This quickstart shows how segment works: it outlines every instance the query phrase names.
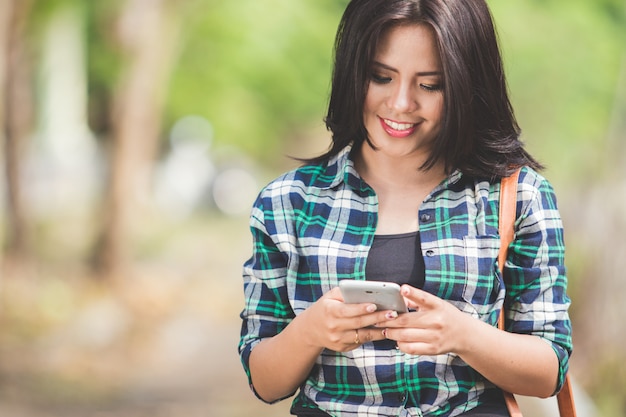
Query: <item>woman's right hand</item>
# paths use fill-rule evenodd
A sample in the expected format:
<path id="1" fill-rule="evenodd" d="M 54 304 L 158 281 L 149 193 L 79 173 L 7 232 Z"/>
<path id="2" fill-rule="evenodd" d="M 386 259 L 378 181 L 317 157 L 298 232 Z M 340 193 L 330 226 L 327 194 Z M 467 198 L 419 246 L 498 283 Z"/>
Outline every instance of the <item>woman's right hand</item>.
<path id="1" fill-rule="evenodd" d="M 343 352 L 352 350 L 364 343 L 384 339 L 382 328 L 369 327 L 378 323 L 387 322 L 397 317 L 397 313 L 392 311 L 376 311 L 376 306 L 370 303 L 358 304 L 345 304 L 340 289 L 336 287 L 329 291 L 302 313 L 298 314 L 284 330 L 273 337 L 265 339 L 255 346 L 250 355 L 250 366 L 252 382 L 258 395 L 266 401 L 271 402 L 292 394 L 309 374 L 321 352 L 326 348 L 334 351 Z"/>
<path id="2" fill-rule="evenodd" d="M 353 304 L 345 304 L 339 287 L 335 287 L 324 295 L 303 313 L 299 317 L 299 325 L 303 340 L 312 347 L 325 348 L 335 351 L 343 352 L 352 350 L 364 343 L 385 339 L 381 329 L 370 327 L 378 323 L 394 319 L 398 314 L 394 311 L 376 311 L 376 305 L 371 303 Z"/>

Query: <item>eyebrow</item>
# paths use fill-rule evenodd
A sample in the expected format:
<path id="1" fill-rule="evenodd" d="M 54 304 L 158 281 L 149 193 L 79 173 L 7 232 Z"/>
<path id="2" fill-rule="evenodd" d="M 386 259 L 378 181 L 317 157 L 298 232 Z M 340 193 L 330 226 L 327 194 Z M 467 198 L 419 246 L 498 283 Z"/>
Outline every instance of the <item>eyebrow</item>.
<path id="1" fill-rule="evenodd" d="M 381 67 L 387 70 L 397 73 L 399 71 L 398 70 L 390 66 L 377 61 L 374 61 L 372 65 L 375 66 Z M 418 72 L 417 75 L 420 76 L 441 76 L 443 72 L 439 71 L 425 71 L 423 72 Z"/>

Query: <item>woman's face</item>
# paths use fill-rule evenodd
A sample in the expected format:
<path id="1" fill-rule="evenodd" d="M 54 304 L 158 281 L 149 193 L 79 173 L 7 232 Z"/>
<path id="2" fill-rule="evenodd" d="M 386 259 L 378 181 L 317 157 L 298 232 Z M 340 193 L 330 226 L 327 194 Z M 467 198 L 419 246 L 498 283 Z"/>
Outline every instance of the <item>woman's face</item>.
<path id="1" fill-rule="evenodd" d="M 364 124 L 370 139 L 379 152 L 394 157 L 414 156 L 424 159 L 429 156 L 433 141 L 440 129 L 443 107 L 443 73 L 434 34 L 428 25 L 403 25 L 390 28 L 380 39 L 370 71 L 370 80 L 364 104 Z"/>

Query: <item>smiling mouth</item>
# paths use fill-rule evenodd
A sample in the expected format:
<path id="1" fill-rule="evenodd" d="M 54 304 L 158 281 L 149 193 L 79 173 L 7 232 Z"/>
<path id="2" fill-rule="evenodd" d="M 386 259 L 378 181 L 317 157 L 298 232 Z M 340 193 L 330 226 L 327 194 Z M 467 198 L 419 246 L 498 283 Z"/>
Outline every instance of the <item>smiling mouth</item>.
<path id="1" fill-rule="evenodd" d="M 416 124 L 410 123 L 401 123 L 386 119 L 382 119 L 385 125 L 386 125 L 394 130 L 399 131 L 405 131 L 410 129 L 414 127 Z"/>
<path id="2" fill-rule="evenodd" d="M 404 138 L 409 136 L 413 134 L 416 130 L 419 123 L 406 123 L 396 122 L 388 119 L 380 118 L 380 122 L 382 127 L 389 136 L 396 138 Z"/>

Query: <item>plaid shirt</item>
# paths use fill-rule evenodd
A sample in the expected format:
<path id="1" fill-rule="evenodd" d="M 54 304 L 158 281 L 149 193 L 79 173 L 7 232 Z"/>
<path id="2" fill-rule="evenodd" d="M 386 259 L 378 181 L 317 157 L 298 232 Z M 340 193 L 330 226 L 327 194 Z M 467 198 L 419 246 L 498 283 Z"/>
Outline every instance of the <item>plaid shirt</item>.
<path id="1" fill-rule="evenodd" d="M 563 381 L 572 347 L 565 274 L 562 226 L 553 191 L 549 183 L 533 170 L 523 167 L 519 179 L 515 241 L 510 246 L 503 279 L 496 264 L 500 243 L 498 232 L 499 182 L 480 181 L 454 172 L 424 200 L 419 211 L 421 247 L 426 271 L 425 290 L 447 300 L 468 314 L 496 326 L 499 312 L 504 307 L 508 331 L 539 336 L 553 347 L 560 364 L 558 391 Z M 249 376 L 249 355 L 256 344 L 281 332 L 293 319 L 344 278 L 365 279 L 365 266 L 376 229 L 378 204 L 376 194 L 355 171 L 347 148 L 327 164 L 305 166 L 289 172 L 272 182 L 262 191 L 254 205 L 250 220 L 253 242 L 253 255 L 244 265 L 245 308 L 240 315 L 243 321 L 239 349 L 244 368 Z M 388 341 L 366 343 L 349 352 L 323 351 L 294 401 L 299 407 L 318 408 L 334 416 L 455 416 L 475 407 L 497 388 L 453 354 L 430 356 L 405 354 Z"/>

